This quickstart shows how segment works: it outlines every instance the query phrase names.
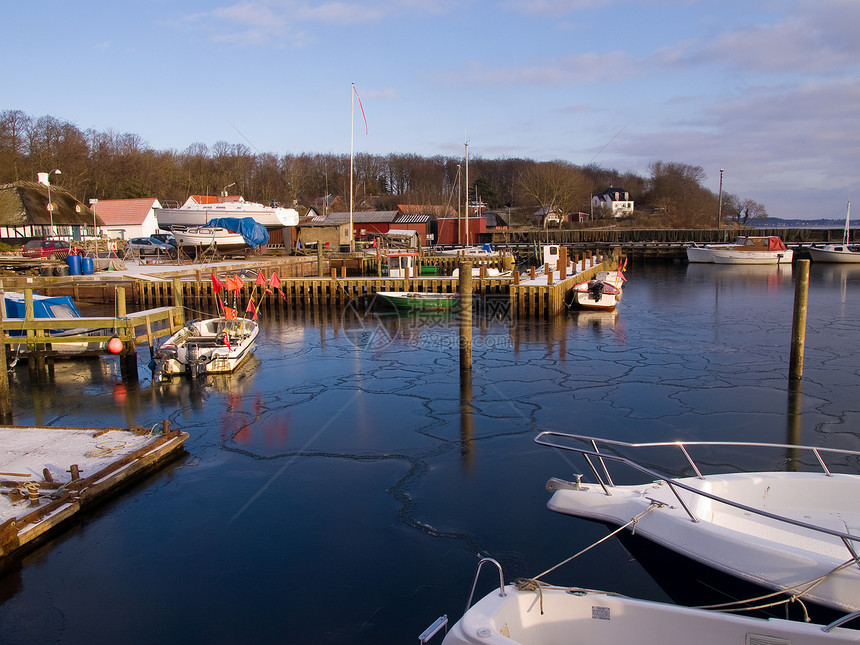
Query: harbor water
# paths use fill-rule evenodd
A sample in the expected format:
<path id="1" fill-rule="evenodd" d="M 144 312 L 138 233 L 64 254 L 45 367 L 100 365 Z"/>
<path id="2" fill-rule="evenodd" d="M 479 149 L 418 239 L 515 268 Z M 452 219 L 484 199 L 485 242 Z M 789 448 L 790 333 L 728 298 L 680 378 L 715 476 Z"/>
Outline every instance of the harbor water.
<path id="1" fill-rule="evenodd" d="M 532 441 L 544 429 L 630 441 L 727 440 L 797 443 L 860 450 L 860 368 L 856 349 L 860 333 L 860 270 L 850 266 L 811 266 L 803 381 L 792 389 L 788 378 L 794 286 L 791 266 L 729 266 L 647 263 L 630 266 L 623 298 L 616 312 L 569 312 L 550 320 L 512 318 L 504 300 L 475 303 L 471 373 L 459 370 L 459 322 L 444 314 L 400 315 L 352 304 L 339 311 L 300 310 L 282 320 L 263 313 L 254 357 L 234 375 L 153 384 L 141 347 L 138 384 L 123 384 L 115 358 L 57 363 L 51 382 L 32 384 L 24 366 L 10 374 L 15 425 L 151 427 L 165 419 L 189 434 L 186 456 L 125 491 L 24 558 L 20 567 L 0 577 L 0 643 L 393 643 L 416 642 L 419 633 L 443 612 L 455 621 L 464 611 L 478 558 L 491 555 L 503 565 L 506 580 L 537 575 L 607 535 L 608 527 L 548 511 L 545 481 L 586 472 L 584 464 Z M 691 572 L 669 560 L 645 563 L 616 540 L 609 540 L 552 572 L 547 581 L 606 590 L 663 601 L 676 601 Z M 487 573 L 476 594 L 489 593 L 495 580 Z"/>

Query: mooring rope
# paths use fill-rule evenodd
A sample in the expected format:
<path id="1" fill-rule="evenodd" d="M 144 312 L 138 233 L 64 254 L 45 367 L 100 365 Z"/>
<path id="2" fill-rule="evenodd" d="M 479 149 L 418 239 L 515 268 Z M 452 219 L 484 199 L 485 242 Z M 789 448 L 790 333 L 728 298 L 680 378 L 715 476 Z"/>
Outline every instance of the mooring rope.
<path id="1" fill-rule="evenodd" d="M 855 557 L 842 563 L 827 573 L 817 578 L 766 594 L 745 600 L 709 605 L 697 606 L 696 609 L 706 609 L 718 611 L 753 611 L 795 602 L 799 604 L 803 612 L 805 622 L 810 622 L 807 608 L 803 601 L 803 597 L 829 577 L 848 567 L 859 563 Z M 753 606 L 743 606 L 749 603 L 763 601 L 780 596 L 789 593 L 789 597 L 772 602 L 768 602 Z M 798 594 L 790 592 L 801 589 Z"/>
<path id="2" fill-rule="evenodd" d="M 656 509 L 664 507 L 664 504 L 652 500 L 648 508 L 638 514 L 628 522 L 592 544 L 543 572 L 532 578 L 520 578 L 516 580 L 514 584 L 519 591 L 537 591 L 540 598 L 540 611 L 542 616 L 544 612 L 543 607 L 543 588 L 554 588 L 563 589 L 567 587 L 554 587 L 538 579 L 571 561 L 614 536 L 628 527 L 632 526 L 631 532 L 635 534 L 635 526 L 646 515 Z"/>

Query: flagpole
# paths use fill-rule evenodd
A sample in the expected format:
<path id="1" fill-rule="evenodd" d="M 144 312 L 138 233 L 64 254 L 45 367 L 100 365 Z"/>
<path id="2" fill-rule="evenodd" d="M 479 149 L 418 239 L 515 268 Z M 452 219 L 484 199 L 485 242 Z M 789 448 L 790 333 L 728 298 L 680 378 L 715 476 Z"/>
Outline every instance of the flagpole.
<path id="1" fill-rule="evenodd" d="M 353 82 L 351 88 L 351 113 L 350 136 L 350 194 L 349 219 L 350 253 L 354 252 L 355 248 L 354 246 L 353 211 L 353 182 L 354 160 L 354 117 L 355 87 Z"/>

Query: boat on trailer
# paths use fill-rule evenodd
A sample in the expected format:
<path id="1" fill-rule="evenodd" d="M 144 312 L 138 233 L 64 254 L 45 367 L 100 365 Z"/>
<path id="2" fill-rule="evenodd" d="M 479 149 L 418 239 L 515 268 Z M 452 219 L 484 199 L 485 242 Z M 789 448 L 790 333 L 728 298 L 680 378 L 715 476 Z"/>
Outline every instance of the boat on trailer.
<path id="1" fill-rule="evenodd" d="M 428 643 L 440 633 L 446 633 L 441 645 L 552 645 L 563 643 L 582 645 L 602 645 L 628 643 L 640 645 L 663 645 L 694 642 L 698 645 L 786 645 L 797 644 L 814 645 L 860 643 L 860 631 L 843 627 L 851 616 L 827 625 L 773 618 L 766 619 L 631 598 L 605 591 L 552 585 L 532 580 L 518 580 L 516 584 L 505 584 L 501 565 L 491 558 L 484 558 L 479 563 L 464 616 L 447 632 L 448 616 L 442 615 L 419 636 L 419 643 Z M 472 606 L 472 600 L 482 565 L 492 563 L 498 568 L 499 585 Z"/>
<path id="2" fill-rule="evenodd" d="M 171 376 L 186 375 L 193 378 L 205 374 L 220 374 L 234 372 L 251 354 L 252 348 L 259 332 L 258 322 L 243 317 L 231 320 L 221 317 L 209 319 L 191 321 L 170 337 L 156 350 L 154 358 L 153 379 L 156 383 Z"/>
<path id="3" fill-rule="evenodd" d="M 581 474 L 571 481 L 552 477 L 546 487 L 552 494 L 547 505 L 553 511 L 623 527 L 636 517 L 635 534 L 702 564 L 776 592 L 842 612 L 860 611 L 860 474 L 839 472 L 824 460 L 840 460 L 840 469 L 855 469 L 860 453 L 849 450 L 780 444 L 731 442 L 699 442 L 631 443 L 557 432 L 542 432 L 534 439 L 538 444 L 580 454 L 597 483 L 584 484 Z M 705 475 L 690 453 L 707 449 L 716 464 L 715 452 L 730 450 L 749 458 L 756 453 L 776 454 L 778 462 L 807 470 L 732 471 Z M 628 452 L 646 452 L 649 464 L 655 461 L 654 450 L 677 452 L 693 476 L 670 477 L 624 456 Z M 618 485 L 621 476 L 641 483 Z M 816 471 L 809 471 L 809 463 L 817 465 Z"/>

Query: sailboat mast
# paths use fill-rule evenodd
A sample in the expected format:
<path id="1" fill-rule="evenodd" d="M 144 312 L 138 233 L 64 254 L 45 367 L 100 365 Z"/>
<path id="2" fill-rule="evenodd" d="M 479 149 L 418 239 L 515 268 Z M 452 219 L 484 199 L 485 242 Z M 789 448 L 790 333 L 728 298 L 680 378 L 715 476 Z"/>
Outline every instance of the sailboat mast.
<path id="1" fill-rule="evenodd" d="M 349 208 L 349 236 L 350 240 L 349 244 L 351 254 L 355 249 L 354 242 L 353 209 L 353 191 L 354 157 L 354 114 L 355 92 L 354 83 L 352 83 L 351 90 L 351 108 L 350 131 L 350 185 Z"/>
<path id="2" fill-rule="evenodd" d="M 469 246 L 469 171 L 469 164 L 468 139 L 465 143 L 465 158 L 466 174 L 465 179 L 466 185 L 465 196 L 466 194 L 465 207 L 465 246 Z"/>
<path id="3" fill-rule="evenodd" d="M 843 238 L 843 244 L 847 246 L 850 242 L 850 208 L 851 204 L 850 199 L 847 204 L 847 210 L 845 226 Z"/>

